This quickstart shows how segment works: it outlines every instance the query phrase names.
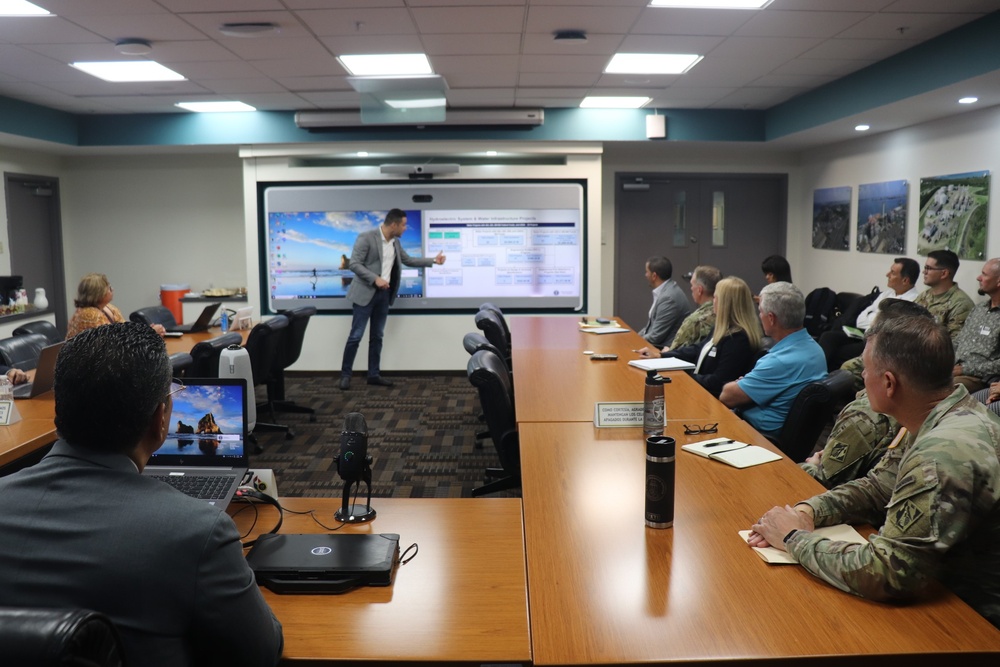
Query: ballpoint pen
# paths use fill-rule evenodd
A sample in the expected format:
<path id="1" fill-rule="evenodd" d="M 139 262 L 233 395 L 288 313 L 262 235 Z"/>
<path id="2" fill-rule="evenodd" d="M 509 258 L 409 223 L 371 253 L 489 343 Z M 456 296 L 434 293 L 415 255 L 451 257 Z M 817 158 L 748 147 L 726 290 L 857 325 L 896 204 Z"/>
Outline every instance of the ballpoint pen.
<path id="1" fill-rule="evenodd" d="M 737 441 L 731 439 L 709 443 L 702 446 L 706 448 L 727 444 L 731 444 Z"/>

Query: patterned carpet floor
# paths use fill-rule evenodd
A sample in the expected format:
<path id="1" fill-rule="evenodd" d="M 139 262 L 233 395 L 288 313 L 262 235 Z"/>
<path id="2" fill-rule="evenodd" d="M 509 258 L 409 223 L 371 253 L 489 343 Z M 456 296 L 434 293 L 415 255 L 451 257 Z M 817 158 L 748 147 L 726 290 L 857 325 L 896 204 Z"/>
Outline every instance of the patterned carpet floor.
<path id="1" fill-rule="evenodd" d="M 473 488 L 483 485 L 485 467 L 500 465 L 490 439 L 480 448 L 475 448 L 475 433 L 486 428 L 476 417 L 480 411 L 477 394 L 465 375 L 392 375 L 394 387 L 368 386 L 363 376 L 354 377 L 350 391 L 337 389 L 338 375 L 288 374 L 286 381 L 286 399 L 316 409 L 315 423 L 305 414 L 277 412 L 277 423 L 291 426 L 296 436 L 288 440 L 283 433 L 257 430 L 257 438 L 265 451 L 251 457 L 251 467 L 274 469 L 280 496 L 341 497 L 343 484 L 337 473 L 336 459 L 346 414 L 357 411 L 365 417 L 369 434 L 369 453 L 373 458 L 372 497 L 470 497 Z M 257 409 L 259 422 L 270 418 L 266 410 Z M 520 495 L 519 489 L 492 495 Z M 259 402 L 266 398 L 262 386 L 257 392 Z"/>

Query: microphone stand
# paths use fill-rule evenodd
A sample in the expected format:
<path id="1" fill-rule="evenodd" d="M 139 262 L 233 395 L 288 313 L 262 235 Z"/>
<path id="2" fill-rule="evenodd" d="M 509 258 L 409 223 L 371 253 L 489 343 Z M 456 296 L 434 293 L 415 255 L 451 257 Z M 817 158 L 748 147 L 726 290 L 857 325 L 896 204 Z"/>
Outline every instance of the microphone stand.
<path id="1" fill-rule="evenodd" d="M 342 507 L 335 512 L 335 519 L 343 523 L 359 523 L 371 521 L 376 518 L 376 511 L 371 507 L 372 457 L 367 456 L 362 469 L 361 480 L 345 480 L 342 499 Z M 355 504 L 349 504 L 351 486 L 365 481 L 367 488 L 367 503 L 362 508 Z M 337 458 L 339 463 L 339 455 Z"/>

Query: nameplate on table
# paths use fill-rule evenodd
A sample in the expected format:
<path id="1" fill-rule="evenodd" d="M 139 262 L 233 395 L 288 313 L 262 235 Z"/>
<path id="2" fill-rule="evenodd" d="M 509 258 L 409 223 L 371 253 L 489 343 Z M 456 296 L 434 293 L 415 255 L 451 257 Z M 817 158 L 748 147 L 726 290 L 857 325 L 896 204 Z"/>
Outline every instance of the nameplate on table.
<path id="1" fill-rule="evenodd" d="M 642 427 L 644 422 L 644 402 L 596 402 L 595 406 L 594 423 L 595 427 Z"/>
<path id="2" fill-rule="evenodd" d="M 0 425 L 10 425 L 20 421 L 21 418 L 19 412 L 14 404 L 14 400 L 5 400 L 0 402 Z"/>

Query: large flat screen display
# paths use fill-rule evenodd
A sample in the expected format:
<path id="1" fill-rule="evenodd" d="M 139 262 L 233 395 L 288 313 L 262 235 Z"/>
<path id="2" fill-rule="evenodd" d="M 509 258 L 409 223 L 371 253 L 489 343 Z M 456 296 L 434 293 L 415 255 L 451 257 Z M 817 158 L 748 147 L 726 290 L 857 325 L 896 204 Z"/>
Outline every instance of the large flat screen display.
<path id="1" fill-rule="evenodd" d="M 271 312 L 308 303 L 323 311 L 344 311 L 352 307 L 345 297 L 354 275 L 349 266 L 355 240 L 360 233 L 380 226 L 391 207 L 406 211 L 407 228 L 399 243 L 412 258 L 445 255 L 446 263 L 427 268 L 404 268 L 394 309 L 427 311 L 476 308 L 486 300 L 509 310 L 574 311 L 584 307 L 585 185 L 576 181 L 305 184 L 259 183 L 260 234 L 266 272 L 261 278 Z"/>

